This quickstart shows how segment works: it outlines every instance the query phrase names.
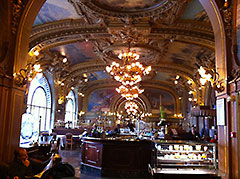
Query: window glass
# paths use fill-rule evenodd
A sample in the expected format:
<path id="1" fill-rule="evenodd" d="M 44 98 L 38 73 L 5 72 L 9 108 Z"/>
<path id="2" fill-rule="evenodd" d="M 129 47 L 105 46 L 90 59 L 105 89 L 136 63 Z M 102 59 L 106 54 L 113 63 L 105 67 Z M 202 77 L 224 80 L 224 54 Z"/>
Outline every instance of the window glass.
<path id="1" fill-rule="evenodd" d="M 21 131 L 20 140 L 20 146 L 24 147 L 28 147 L 31 143 L 36 142 L 41 131 L 49 131 L 51 128 L 51 97 L 50 88 L 48 83 L 45 77 L 41 74 L 37 74 L 30 84 L 28 91 L 27 102 L 27 108 L 26 112 L 22 117 Z"/>
<path id="2" fill-rule="evenodd" d="M 66 108 L 65 119 L 65 123 L 66 123 L 65 127 L 70 128 L 74 128 L 77 120 L 76 117 L 75 103 L 75 99 L 73 91 L 70 91 L 66 98 L 67 98 Z"/>

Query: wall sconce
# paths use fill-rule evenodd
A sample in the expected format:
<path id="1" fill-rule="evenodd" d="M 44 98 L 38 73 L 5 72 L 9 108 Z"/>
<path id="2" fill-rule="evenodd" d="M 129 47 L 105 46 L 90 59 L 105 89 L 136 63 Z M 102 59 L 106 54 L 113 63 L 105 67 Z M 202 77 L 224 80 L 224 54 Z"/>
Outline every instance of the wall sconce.
<path id="1" fill-rule="evenodd" d="M 209 70 L 205 70 L 205 68 L 201 66 L 199 70 L 198 68 L 198 71 L 201 77 L 200 80 L 200 82 L 202 86 L 205 85 L 206 82 L 209 81 L 214 89 L 218 92 L 222 92 L 225 88 L 223 85 L 224 81 L 223 80 L 219 80 L 219 74 L 214 70 L 213 69 Z"/>
<path id="2" fill-rule="evenodd" d="M 13 75 L 16 83 L 18 85 L 16 86 L 22 87 L 29 82 L 31 82 L 34 77 L 35 77 L 37 73 L 41 73 L 42 72 L 41 65 L 37 63 L 28 63 L 24 69 L 20 69 L 18 73 L 14 73 Z"/>

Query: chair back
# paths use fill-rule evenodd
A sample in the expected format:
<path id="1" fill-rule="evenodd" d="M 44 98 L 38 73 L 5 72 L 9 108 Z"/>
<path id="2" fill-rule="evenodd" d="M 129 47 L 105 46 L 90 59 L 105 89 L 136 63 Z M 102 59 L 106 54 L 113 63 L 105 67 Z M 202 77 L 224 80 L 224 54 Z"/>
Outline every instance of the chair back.
<path id="1" fill-rule="evenodd" d="M 66 140 L 72 140 L 73 134 L 71 133 L 66 133 L 65 137 L 66 135 Z"/>
<path id="2" fill-rule="evenodd" d="M 67 145 L 70 145 L 71 146 L 71 150 L 72 150 L 73 142 L 73 134 L 71 133 L 66 133 L 65 135 L 66 139 L 65 144 L 65 149 L 67 149 Z"/>

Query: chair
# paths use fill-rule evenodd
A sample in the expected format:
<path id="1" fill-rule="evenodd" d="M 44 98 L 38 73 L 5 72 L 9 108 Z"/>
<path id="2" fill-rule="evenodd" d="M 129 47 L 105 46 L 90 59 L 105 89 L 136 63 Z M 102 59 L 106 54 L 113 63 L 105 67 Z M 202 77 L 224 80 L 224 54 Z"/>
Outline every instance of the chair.
<path id="1" fill-rule="evenodd" d="M 65 145 L 65 149 L 67 149 L 67 146 L 70 145 L 71 146 L 71 150 L 72 150 L 73 140 L 73 134 L 71 133 L 66 133 L 65 137 L 66 137 Z"/>

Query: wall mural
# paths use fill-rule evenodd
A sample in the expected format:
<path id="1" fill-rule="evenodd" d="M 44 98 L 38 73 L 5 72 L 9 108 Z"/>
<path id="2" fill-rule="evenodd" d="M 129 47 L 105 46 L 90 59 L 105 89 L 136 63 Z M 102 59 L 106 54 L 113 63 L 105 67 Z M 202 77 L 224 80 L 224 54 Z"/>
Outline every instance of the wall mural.
<path id="1" fill-rule="evenodd" d="M 110 105 L 113 98 L 117 93 L 115 89 L 101 89 L 99 90 L 93 91 L 90 95 L 88 101 L 88 111 L 91 112 L 96 112 L 109 111 L 110 109 Z"/>
<path id="2" fill-rule="evenodd" d="M 76 12 L 74 8 L 70 2 L 67 1 L 69 0 L 47 0 L 40 10 L 38 16 L 37 16 L 33 25 L 34 26 L 39 25 L 45 23 L 61 20 L 66 19 L 75 19 L 79 18 L 79 16 Z"/>
<path id="3" fill-rule="evenodd" d="M 86 62 L 93 59 L 97 58 L 96 54 L 94 52 L 93 47 L 93 43 L 89 41 L 87 42 L 80 42 L 64 45 L 63 45 L 56 47 L 50 49 L 50 52 L 59 51 L 61 54 L 66 56 L 72 65 L 79 63 Z"/>
<path id="4" fill-rule="evenodd" d="M 161 109 L 163 113 L 167 114 L 171 114 L 170 115 L 175 113 L 174 108 L 175 110 L 175 100 L 173 96 L 169 93 L 165 91 L 157 89 L 152 89 L 146 88 L 143 94 L 149 99 L 151 106 L 152 109 L 155 110 L 159 110 L 160 108 L 160 104 L 161 102 L 162 109 Z"/>

